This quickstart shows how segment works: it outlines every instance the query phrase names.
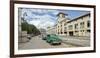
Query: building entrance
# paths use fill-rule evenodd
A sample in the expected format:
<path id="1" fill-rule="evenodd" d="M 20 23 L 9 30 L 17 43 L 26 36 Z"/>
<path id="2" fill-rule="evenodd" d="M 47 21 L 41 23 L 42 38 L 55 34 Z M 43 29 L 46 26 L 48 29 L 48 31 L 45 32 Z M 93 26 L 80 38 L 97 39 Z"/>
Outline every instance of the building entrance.
<path id="1" fill-rule="evenodd" d="M 72 36 L 73 36 L 73 32 L 69 32 L 69 35 Z"/>

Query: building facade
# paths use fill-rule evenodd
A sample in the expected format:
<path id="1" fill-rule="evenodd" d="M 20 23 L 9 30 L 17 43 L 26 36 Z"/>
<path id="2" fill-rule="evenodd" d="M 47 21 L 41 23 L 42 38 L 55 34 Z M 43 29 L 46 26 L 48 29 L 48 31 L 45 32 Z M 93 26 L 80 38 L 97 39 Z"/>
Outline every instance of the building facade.
<path id="1" fill-rule="evenodd" d="M 60 13 L 56 16 L 58 16 L 57 23 L 57 34 L 62 35 L 66 35 L 66 30 L 65 26 L 66 22 L 70 21 L 69 20 L 68 16 L 67 18 L 68 14 Z M 67 15 L 66 17 L 64 16 Z"/>
<path id="2" fill-rule="evenodd" d="M 88 13 L 78 17 L 71 20 L 68 18 L 68 14 L 66 18 L 64 13 L 59 13 L 58 16 L 57 24 L 57 28 L 55 29 L 57 29 L 56 33 L 59 35 L 63 35 L 72 36 L 90 36 L 90 30 L 91 32 L 90 27 L 90 13 Z"/>

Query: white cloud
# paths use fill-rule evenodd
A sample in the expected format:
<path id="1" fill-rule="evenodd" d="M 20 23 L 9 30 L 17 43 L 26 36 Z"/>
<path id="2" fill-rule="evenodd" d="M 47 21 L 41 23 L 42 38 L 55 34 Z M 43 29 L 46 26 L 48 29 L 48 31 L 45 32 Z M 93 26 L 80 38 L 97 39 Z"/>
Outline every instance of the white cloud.
<path id="1" fill-rule="evenodd" d="M 45 29 L 49 26 L 53 26 L 55 23 L 55 21 L 50 18 L 52 16 L 46 15 L 42 16 L 34 16 L 33 20 L 28 22 L 29 23 L 34 25 L 38 28 L 45 28 Z M 38 19 L 35 19 L 36 18 Z"/>
<path id="2" fill-rule="evenodd" d="M 59 12 L 56 10 L 42 9 L 43 10 L 39 9 L 23 9 L 22 12 L 22 14 L 26 12 L 27 12 L 28 17 L 26 17 L 25 21 L 26 19 L 28 23 L 31 24 L 35 25 L 37 28 L 45 28 L 45 29 L 49 26 L 53 26 L 55 23 L 56 18 L 50 15 L 51 14 L 55 15 Z M 31 19 L 31 21 L 29 17 L 33 18 Z M 39 15 L 39 14 L 43 14 L 44 15 Z M 33 12 L 33 13 L 32 14 L 32 12 Z M 38 15 L 37 16 L 37 14 L 38 14 Z"/>
<path id="3" fill-rule="evenodd" d="M 27 9 L 31 12 L 33 12 L 41 14 L 46 14 L 50 13 L 54 15 L 57 15 L 59 11 L 58 10 L 48 9 Z"/>
<path id="4" fill-rule="evenodd" d="M 38 24 L 42 23 L 38 20 L 32 20 L 34 21 L 29 21 L 29 24 L 34 24 L 32 25 L 38 26 Z"/>

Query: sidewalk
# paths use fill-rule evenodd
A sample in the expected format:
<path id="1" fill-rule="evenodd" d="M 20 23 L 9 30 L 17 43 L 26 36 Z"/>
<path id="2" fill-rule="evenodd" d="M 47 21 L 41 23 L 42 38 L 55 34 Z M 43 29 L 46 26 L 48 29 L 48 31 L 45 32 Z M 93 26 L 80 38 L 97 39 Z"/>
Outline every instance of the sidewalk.
<path id="1" fill-rule="evenodd" d="M 62 40 L 62 42 L 66 44 L 70 44 L 76 46 L 82 47 L 86 47 L 90 46 L 90 41 L 89 40 L 85 41 L 87 40 L 80 40 L 82 41 L 76 40 Z"/>
<path id="2" fill-rule="evenodd" d="M 61 40 L 66 40 L 73 39 L 84 40 L 90 40 L 90 37 L 88 36 L 60 36 L 59 37 L 63 39 Z"/>
<path id="3" fill-rule="evenodd" d="M 85 47 L 90 46 L 90 38 L 88 37 L 80 37 L 68 36 L 60 36 L 61 39 L 63 43 L 68 44 L 75 45 L 73 46 Z"/>

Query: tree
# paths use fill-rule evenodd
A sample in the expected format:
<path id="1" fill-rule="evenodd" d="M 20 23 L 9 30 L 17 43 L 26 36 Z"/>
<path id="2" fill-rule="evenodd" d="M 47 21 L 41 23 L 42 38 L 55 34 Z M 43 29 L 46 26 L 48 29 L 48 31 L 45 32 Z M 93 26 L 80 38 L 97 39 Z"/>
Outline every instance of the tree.
<path id="1" fill-rule="evenodd" d="M 28 35 L 29 34 L 39 35 L 40 33 L 40 32 L 34 25 L 30 24 L 29 25 L 26 21 L 22 23 L 21 28 L 22 26 L 22 31 L 27 31 Z"/>

